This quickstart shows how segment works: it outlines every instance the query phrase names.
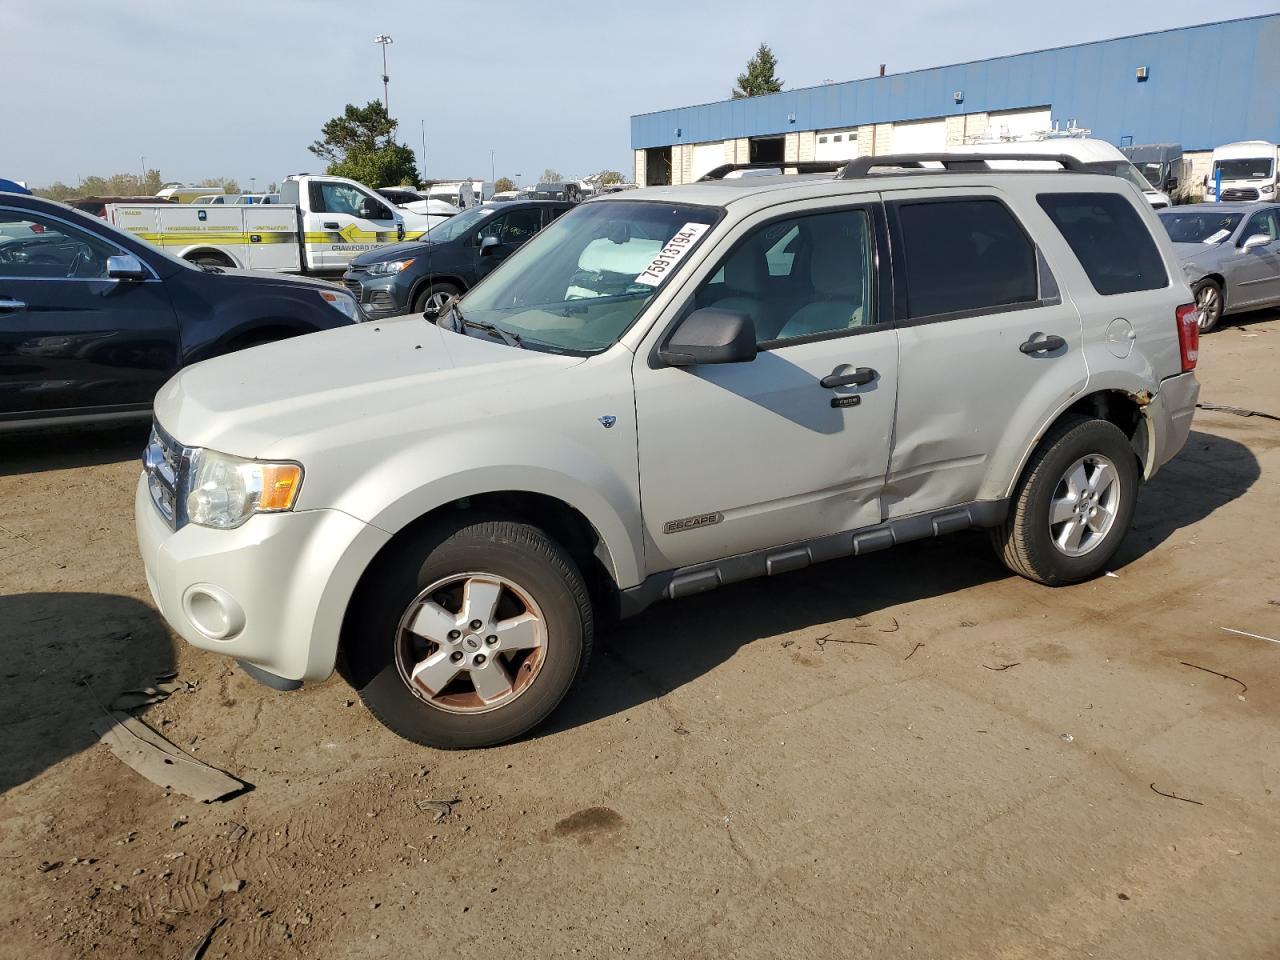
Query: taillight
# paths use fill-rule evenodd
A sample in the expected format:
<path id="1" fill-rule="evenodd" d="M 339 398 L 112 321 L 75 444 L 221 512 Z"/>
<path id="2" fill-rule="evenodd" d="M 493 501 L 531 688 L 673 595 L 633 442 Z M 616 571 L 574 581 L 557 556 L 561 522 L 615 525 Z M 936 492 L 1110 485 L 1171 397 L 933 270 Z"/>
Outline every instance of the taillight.
<path id="1" fill-rule="evenodd" d="M 1200 322 L 1201 316 L 1199 308 L 1194 303 L 1180 306 L 1175 310 L 1182 367 L 1183 372 L 1194 370 L 1197 364 L 1200 333 Z"/>

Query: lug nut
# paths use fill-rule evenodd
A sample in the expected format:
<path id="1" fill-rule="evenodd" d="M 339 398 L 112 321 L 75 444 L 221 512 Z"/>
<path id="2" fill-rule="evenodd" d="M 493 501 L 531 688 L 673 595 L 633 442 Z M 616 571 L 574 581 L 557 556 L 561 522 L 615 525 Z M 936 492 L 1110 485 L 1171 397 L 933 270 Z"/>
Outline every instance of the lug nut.
<path id="1" fill-rule="evenodd" d="M 498 640 L 497 635 L 490 635 L 485 638 L 486 644 L 491 645 L 497 644 Z"/>
<path id="2" fill-rule="evenodd" d="M 475 664 L 478 666 L 482 666 L 486 661 L 486 657 L 482 654 L 478 654 L 474 659 Z"/>
<path id="3" fill-rule="evenodd" d="M 463 659 L 463 655 L 460 651 L 456 651 L 451 654 L 450 658 L 452 662 L 459 662 Z"/>
<path id="4" fill-rule="evenodd" d="M 472 630 L 478 630 L 482 628 L 483 624 L 481 620 L 476 619 L 471 621 L 470 625 Z"/>
<path id="5" fill-rule="evenodd" d="M 449 640 L 455 641 L 459 639 L 461 635 L 460 631 L 456 629 L 449 631 L 447 636 Z"/>

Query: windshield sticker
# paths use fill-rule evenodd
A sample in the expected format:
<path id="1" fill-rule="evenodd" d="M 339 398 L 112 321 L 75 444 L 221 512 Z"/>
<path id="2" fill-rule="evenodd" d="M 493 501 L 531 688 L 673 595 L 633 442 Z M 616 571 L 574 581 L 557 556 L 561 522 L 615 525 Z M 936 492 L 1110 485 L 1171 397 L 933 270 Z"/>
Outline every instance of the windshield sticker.
<path id="1" fill-rule="evenodd" d="M 676 231 L 673 237 L 663 246 L 645 269 L 636 277 L 634 282 L 655 287 L 661 283 L 664 278 L 693 247 L 701 236 L 710 229 L 709 225 L 690 221 Z"/>
<path id="2" fill-rule="evenodd" d="M 1222 229 L 1208 237 L 1202 242 L 1205 244 L 1210 245 L 1218 243 L 1224 240 L 1230 235 L 1231 231 L 1224 229 Z"/>

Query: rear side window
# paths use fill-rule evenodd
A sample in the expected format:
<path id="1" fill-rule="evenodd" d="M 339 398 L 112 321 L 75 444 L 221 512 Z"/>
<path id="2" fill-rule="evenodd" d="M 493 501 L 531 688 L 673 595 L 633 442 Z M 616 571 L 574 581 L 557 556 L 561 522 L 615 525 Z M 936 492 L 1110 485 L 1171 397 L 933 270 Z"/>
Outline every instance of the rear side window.
<path id="1" fill-rule="evenodd" d="M 967 198 L 963 199 L 900 203 L 897 210 L 907 315 L 911 319 L 962 313 L 991 312 L 1038 300 L 1037 254 L 1034 246 L 1007 207 L 992 198 Z"/>
<path id="2" fill-rule="evenodd" d="M 1138 213 L 1124 197 L 1111 193 L 1038 194 L 1038 202 L 1063 235 L 1084 269 L 1095 290 L 1102 296 L 1165 288 L 1169 281 L 1159 250 Z"/>

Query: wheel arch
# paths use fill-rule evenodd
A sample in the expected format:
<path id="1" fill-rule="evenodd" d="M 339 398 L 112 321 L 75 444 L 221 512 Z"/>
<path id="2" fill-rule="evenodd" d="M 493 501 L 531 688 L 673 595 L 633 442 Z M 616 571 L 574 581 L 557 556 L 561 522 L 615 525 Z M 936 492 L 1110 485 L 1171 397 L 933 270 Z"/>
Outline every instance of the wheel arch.
<path id="1" fill-rule="evenodd" d="M 411 310 L 414 302 L 424 288 L 435 283 L 447 283 L 456 287 L 463 293 L 469 289 L 469 285 L 456 275 L 446 274 L 429 274 L 416 280 L 411 289 L 409 297 L 409 306 Z"/>
<path id="2" fill-rule="evenodd" d="M 195 263 L 198 258 L 206 257 L 220 261 L 220 265 L 226 266 L 235 269 L 244 269 L 245 265 L 239 262 L 235 256 L 222 248 L 203 245 L 195 245 L 182 249 L 177 256 L 190 263 Z"/>

